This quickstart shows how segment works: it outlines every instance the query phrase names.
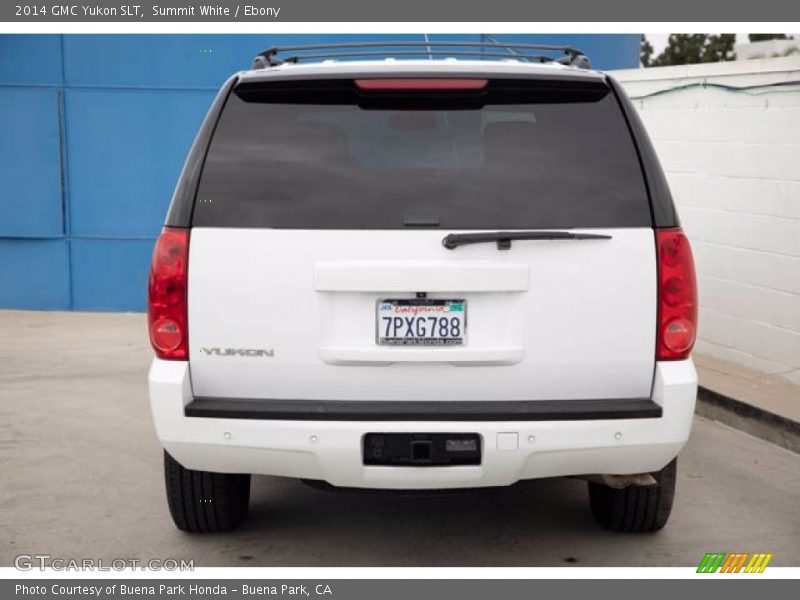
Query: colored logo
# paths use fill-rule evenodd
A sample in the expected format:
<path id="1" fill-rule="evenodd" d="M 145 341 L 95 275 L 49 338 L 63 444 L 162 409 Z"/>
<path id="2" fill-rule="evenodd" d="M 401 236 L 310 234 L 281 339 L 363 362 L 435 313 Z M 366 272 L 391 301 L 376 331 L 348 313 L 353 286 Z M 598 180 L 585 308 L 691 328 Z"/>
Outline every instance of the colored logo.
<path id="1" fill-rule="evenodd" d="M 724 553 L 706 553 L 699 565 L 696 572 L 701 573 L 763 573 L 773 556 L 772 554 L 762 553 L 732 553 L 728 554 Z"/>

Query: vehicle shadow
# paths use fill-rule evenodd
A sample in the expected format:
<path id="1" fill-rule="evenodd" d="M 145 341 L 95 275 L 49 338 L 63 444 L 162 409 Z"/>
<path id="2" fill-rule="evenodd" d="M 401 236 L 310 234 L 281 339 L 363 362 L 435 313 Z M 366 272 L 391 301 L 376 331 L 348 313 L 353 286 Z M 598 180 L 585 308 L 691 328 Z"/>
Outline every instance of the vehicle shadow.
<path id="1" fill-rule="evenodd" d="M 271 477 L 256 477 L 252 483 L 250 516 L 234 535 L 254 544 L 245 543 L 253 552 L 236 564 L 266 564 L 382 566 L 530 565 L 531 553 L 547 556 L 548 564 L 563 565 L 578 561 L 573 557 L 553 552 L 553 539 L 585 538 L 588 531 L 598 530 L 590 514 L 585 482 L 573 479 L 549 479 L 521 482 L 511 487 L 470 490 L 407 492 L 323 489 L 294 480 Z M 303 560 L 287 562 L 281 547 L 302 547 Z"/>

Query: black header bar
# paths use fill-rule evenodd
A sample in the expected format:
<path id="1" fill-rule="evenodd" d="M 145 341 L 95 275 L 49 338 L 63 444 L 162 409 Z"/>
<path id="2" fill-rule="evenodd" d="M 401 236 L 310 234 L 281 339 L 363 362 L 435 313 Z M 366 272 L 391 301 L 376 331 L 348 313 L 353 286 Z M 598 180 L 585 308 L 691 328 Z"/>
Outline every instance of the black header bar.
<path id="1" fill-rule="evenodd" d="M 567 2 L 521 2 L 517 0 L 494 0 L 490 3 L 466 2 L 459 0 L 404 0 L 400 2 L 377 2 L 373 0 L 227 0 L 131 0 L 130 4 L 115 0 L 98 0 L 82 3 L 16 0 L 0 3 L 0 21 L 9 22 L 309 22 L 617 22 L 701 22 L 712 23 L 721 19 L 727 22 L 791 22 L 800 20 L 800 3 L 783 0 L 761 0 L 757 3 L 732 0 L 721 4 L 719 0 L 673 0 L 655 3 L 638 0 L 571 0 Z"/>

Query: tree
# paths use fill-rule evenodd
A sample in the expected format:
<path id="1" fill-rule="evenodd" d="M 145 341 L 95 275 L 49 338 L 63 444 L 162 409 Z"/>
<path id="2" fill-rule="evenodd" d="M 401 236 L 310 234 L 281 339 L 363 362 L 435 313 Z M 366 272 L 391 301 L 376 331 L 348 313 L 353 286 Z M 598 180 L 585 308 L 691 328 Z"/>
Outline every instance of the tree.
<path id="1" fill-rule="evenodd" d="M 653 47 L 643 34 L 641 41 L 640 52 L 640 60 L 642 65 L 646 67 L 650 65 L 654 49 Z"/>
<path id="2" fill-rule="evenodd" d="M 735 34 L 722 34 L 718 35 L 700 34 L 671 34 L 666 49 L 654 59 L 652 58 L 653 48 L 643 36 L 640 54 L 643 66 L 648 67 L 679 65 L 715 62 L 732 60 L 736 57 L 733 50 L 736 37 Z"/>
<path id="3" fill-rule="evenodd" d="M 782 40 L 791 39 L 785 34 L 754 34 L 752 33 L 747 35 L 750 43 L 755 42 L 773 40 Z"/>

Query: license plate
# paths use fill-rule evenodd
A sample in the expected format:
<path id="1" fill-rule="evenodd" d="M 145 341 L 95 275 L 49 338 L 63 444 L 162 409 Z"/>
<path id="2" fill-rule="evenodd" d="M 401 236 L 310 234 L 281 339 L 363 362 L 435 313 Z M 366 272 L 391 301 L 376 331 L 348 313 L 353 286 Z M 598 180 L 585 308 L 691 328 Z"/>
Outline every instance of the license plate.
<path id="1" fill-rule="evenodd" d="M 442 346 L 464 345 L 466 340 L 466 303 L 464 299 L 384 299 L 377 303 L 376 317 L 377 341 L 378 345 Z"/>

